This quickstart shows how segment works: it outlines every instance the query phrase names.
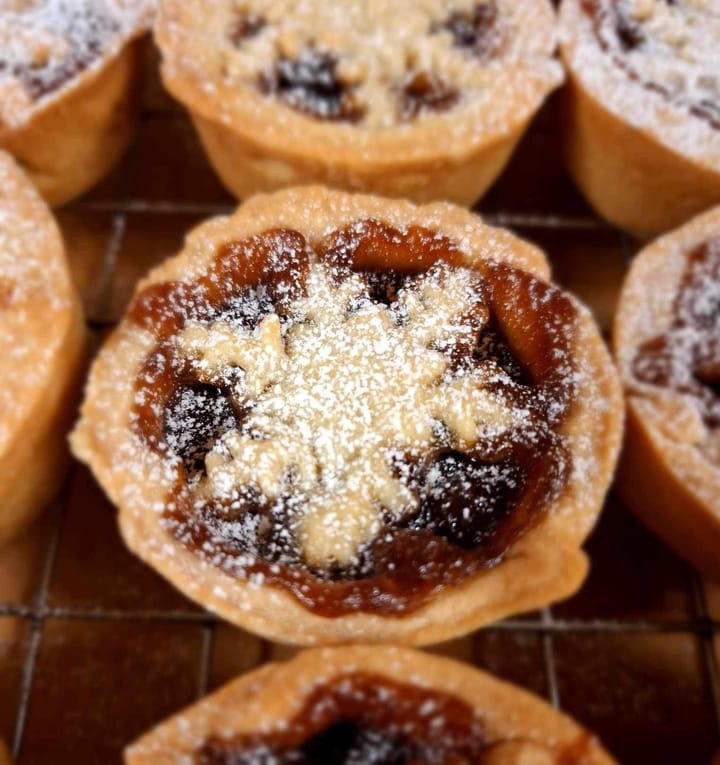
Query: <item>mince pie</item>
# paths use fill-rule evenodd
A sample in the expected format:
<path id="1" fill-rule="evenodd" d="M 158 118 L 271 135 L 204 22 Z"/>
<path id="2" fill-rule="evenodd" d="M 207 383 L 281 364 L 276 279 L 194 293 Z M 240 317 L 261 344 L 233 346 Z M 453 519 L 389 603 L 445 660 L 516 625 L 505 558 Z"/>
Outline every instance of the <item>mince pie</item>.
<path id="1" fill-rule="evenodd" d="M 369 4 L 364 0 L 288 2 L 284 0 L 162 0 L 155 35 L 163 55 L 162 76 L 169 91 L 189 108 L 211 161 L 228 188 L 240 198 L 296 184 L 310 182 L 419 200 L 446 199 L 470 205 L 486 190 L 503 167 L 533 114 L 562 79 L 562 69 L 552 57 L 556 42 L 554 13 L 548 0 L 385 0 Z"/>
<path id="2" fill-rule="evenodd" d="M 141 51 L 137 38 L 150 27 L 153 0 L 0 0 L 0 146 L 17 158 L 48 202 L 58 205 L 83 193 L 108 171 L 127 147 L 133 131 L 138 73 L 141 61 Z"/>
<path id="3" fill-rule="evenodd" d="M 163 723 L 125 750 L 126 765 L 171 765 L 179 762 L 195 765 L 314 765 L 386 765 L 403 763 L 459 765 L 610 765 L 613 761 L 591 734 L 532 694 L 455 661 L 403 648 L 362 646 L 304 651 L 287 663 L 270 664 L 238 678 L 210 696 Z"/>
<path id="4" fill-rule="evenodd" d="M 85 332 L 79 300 L 72 285 L 59 232 L 49 211 L 11 158 L 0 152 L 0 380 L 0 459 L 4 468 L 0 472 L 0 544 L 16 533 L 54 494 L 63 476 L 67 456 L 66 435 L 71 423 L 74 399 L 79 390 L 78 378 L 84 361 Z"/>
<path id="5" fill-rule="evenodd" d="M 679 225 L 720 201 L 720 8 L 716 0 L 563 0 L 561 15 L 561 50 L 569 72 L 566 124 L 567 157 L 572 175 L 593 206 L 608 220 L 639 237 L 646 238 Z"/>
<path id="6" fill-rule="evenodd" d="M 189 595 L 238 624 L 280 640 L 302 643 L 372 640 L 426 643 L 463 633 L 483 623 L 567 596 L 577 588 L 587 569 L 580 545 L 597 516 L 616 459 L 622 416 L 621 395 L 613 368 L 590 315 L 567 295 L 545 281 L 548 266 L 541 252 L 506 232 L 488 227 L 463 209 L 440 203 L 426 207 L 309 187 L 253 198 L 230 217 L 213 220 L 192 232 L 182 253 L 159 267 L 139 287 L 126 316 L 94 365 L 73 446 L 120 508 L 120 526 L 130 547 Z"/>
<path id="7" fill-rule="evenodd" d="M 619 488 L 624 499 L 637 516 L 672 548 L 702 570 L 720 581 L 720 208 L 716 208 L 648 246 L 634 261 L 623 289 L 616 319 L 614 338 L 616 355 L 627 396 L 628 420 L 626 442 L 619 475 Z"/>

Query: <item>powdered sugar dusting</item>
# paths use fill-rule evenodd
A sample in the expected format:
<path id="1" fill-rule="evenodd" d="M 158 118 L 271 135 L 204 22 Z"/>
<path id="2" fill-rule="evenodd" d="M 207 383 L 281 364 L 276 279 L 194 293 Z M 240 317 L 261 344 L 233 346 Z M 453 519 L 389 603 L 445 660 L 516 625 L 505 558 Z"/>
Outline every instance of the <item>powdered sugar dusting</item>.
<path id="1" fill-rule="evenodd" d="M 684 255 L 686 264 L 682 278 L 673 299 L 672 319 L 664 334 L 657 335 L 643 342 L 637 349 L 632 368 L 635 378 L 644 384 L 672 391 L 681 396 L 697 411 L 698 417 L 695 427 L 699 447 L 714 464 L 720 466 L 718 447 L 720 443 L 720 399 L 717 394 L 720 383 L 720 274 L 720 239 L 714 238 Z"/>
<path id="2" fill-rule="evenodd" d="M 324 640 L 324 625 L 330 625 L 337 639 L 359 639 L 370 619 L 390 626 L 384 635 L 402 635 L 405 624 L 428 626 L 441 604 L 455 603 L 467 617 L 477 606 L 461 593 L 476 592 L 481 600 L 498 585 L 515 588 L 512 572 L 527 558 L 553 568 L 541 544 L 549 535 L 563 540 L 562 560 L 592 525 L 616 455 L 620 420 L 618 392 L 595 328 L 586 314 L 566 296 L 530 274 L 544 275 L 544 264 L 532 248 L 503 231 L 490 229 L 460 209 L 440 204 L 419 208 L 403 203 L 307 187 L 249 200 L 234 217 L 211 221 L 192 233 L 182 254 L 151 275 L 132 310 L 96 361 L 80 426 L 74 435 L 73 451 L 91 464 L 120 510 L 121 525 L 128 544 L 188 594 L 243 625 L 305 644 Z M 255 240 L 273 241 L 268 257 L 280 268 L 304 251 L 311 261 L 368 253 L 396 252 L 399 273 L 373 285 L 363 269 L 379 261 L 360 259 L 332 288 L 363 274 L 371 300 L 349 300 L 342 319 L 384 313 L 398 319 L 392 333 L 405 326 L 399 293 L 419 288 L 418 275 L 440 257 L 474 272 L 480 282 L 478 293 L 520 345 L 514 350 L 529 364 L 532 349 L 545 349 L 549 373 L 533 386 L 493 325 L 477 303 L 483 337 L 471 364 L 453 359 L 451 379 L 461 379 L 485 361 L 494 361 L 501 370 L 486 391 L 511 402 L 513 414 L 526 424 L 505 441 L 502 430 L 481 432 L 472 455 L 444 420 L 431 422 L 435 443 L 415 461 L 398 449 L 389 449 L 393 481 L 419 493 L 420 510 L 401 511 L 397 521 L 387 507 L 380 514 L 387 526 L 361 547 L 356 565 L 306 565 L 300 531 L 307 504 L 306 492 L 289 492 L 303 480 L 299 470 L 285 470 L 287 455 L 242 432 L 252 412 L 235 404 L 244 396 L 244 384 L 264 395 L 263 381 L 276 369 L 279 320 L 282 367 L 288 355 L 292 312 L 276 280 L 261 288 L 213 265 L 230 244 L 239 262 L 253 265 Z M 180 454 L 193 440 L 166 430 L 164 449 L 140 436 L 134 422 L 138 393 L 153 398 L 139 376 L 162 342 L 175 349 L 186 339 L 193 348 L 176 367 L 168 355 L 170 372 L 209 405 L 188 421 L 192 406 L 185 399 L 163 424 L 184 424 L 203 437 L 200 453 Z M 237 481 L 231 468 L 213 500 L 199 491 L 214 468 L 244 462 Z M 226 289 L 228 282 L 237 286 L 211 311 L 189 298 Z M 251 469 L 249 455 L 231 453 L 236 435 L 246 439 L 241 447 L 256 450 L 252 482 L 241 487 Z M 166 324 L 185 308 L 184 321 L 161 341 L 153 327 Z M 248 352 L 266 346 L 268 363 L 249 370 Z M 230 342 L 232 358 L 243 363 L 216 368 L 225 341 Z M 156 323 L 141 322 L 135 308 L 152 304 Z M 163 400 L 155 397 L 154 416 L 160 417 L 162 442 Z M 532 465 L 532 481 L 523 481 L 522 462 Z M 296 325 L 312 339 L 312 321 Z M 444 350 L 433 343 L 420 348 L 423 354 Z M 151 295 L 168 295 L 166 302 L 143 301 Z M 283 484 L 276 501 L 268 497 L 276 491 L 278 474 Z M 327 345 L 348 352 L 349 343 L 332 342 Z M 210 452 L 218 454 L 216 465 L 205 462 Z M 202 333 L 218 338 L 210 349 Z M 519 555 L 502 556 L 512 543 Z M 190 359 L 194 377 L 184 377 Z M 513 450 L 525 456 L 513 465 Z M 188 472 L 178 485 L 178 467 Z M 516 515 L 517 491 L 524 498 Z M 414 250 L 402 249 L 413 236 Z M 402 613 L 403 620 L 379 618 Z M 291 461 L 302 463 L 302 451 Z"/>
<path id="3" fill-rule="evenodd" d="M 137 762 L 163 758 L 184 763 L 186 758 L 198 765 L 324 765 L 343 762 L 347 765 L 378 765 L 390 763 L 503 763 L 587 763 L 609 760 L 593 737 L 539 699 L 462 663 L 390 646 L 359 646 L 301 652 L 289 662 L 269 665 L 240 677 L 151 731 L 127 750 L 128 761 Z"/>
<path id="4" fill-rule="evenodd" d="M 720 139 L 718 135 L 720 123 L 720 15 L 714 0 L 685 0 L 679 3 L 662 0 L 572 0 L 563 7 L 563 38 L 569 52 L 573 71 L 593 94 L 623 120 L 652 133 L 662 142 L 686 155 L 700 158 L 720 169 Z"/>
<path id="5" fill-rule="evenodd" d="M 293 490 L 307 495 L 298 529 L 307 561 L 320 566 L 332 561 L 346 564 L 356 559 L 359 548 L 382 529 L 380 508 L 397 519 L 417 508 L 417 500 L 392 470 L 390 456 L 408 451 L 421 453 L 435 441 L 434 424 L 443 423 L 455 437 L 472 444 L 480 434 L 493 439 L 531 420 L 528 410 L 514 408 L 502 395 L 486 391 L 485 384 L 512 384 L 509 375 L 492 361 L 458 376 L 452 373 L 447 353 L 482 329 L 467 323 L 466 315 L 487 312 L 465 271 L 436 270 L 412 289 L 401 289 L 392 308 L 368 299 L 366 282 L 352 275 L 335 288 L 326 267 L 317 265 L 308 273 L 308 295 L 289 308 L 292 319 L 281 340 L 279 319 L 273 314 L 265 318 L 251 337 L 243 327 L 216 323 L 204 329 L 191 324 L 177 340 L 184 351 L 195 355 L 199 378 L 218 384 L 224 372 L 226 385 L 233 386 L 236 408 L 252 407 L 240 430 L 229 429 L 205 459 L 207 477 L 201 491 L 232 501 L 245 486 L 255 483 L 265 496 L 276 500 L 287 489 L 286 480 L 293 475 Z M 237 379 L 235 363 L 240 365 L 244 373 Z"/>
<path id="6" fill-rule="evenodd" d="M 319 117 L 329 100 L 331 82 L 319 80 L 320 73 L 313 71 L 309 56 L 311 51 L 324 51 L 338 62 L 332 73 L 327 68 L 322 76 L 335 78 L 335 88 L 346 90 L 364 126 L 375 128 L 389 127 L 406 117 L 400 97 L 405 87 L 407 95 L 419 98 L 414 116 L 419 117 L 453 106 L 452 102 L 476 98 L 504 60 L 532 55 L 530 51 L 521 48 L 515 26 L 518 22 L 509 3 L 488 0 L 478 3 L 473 0 L 424 0 L 411 2 L 392 0 L 358 0 L 336 4 L 313 0 L 283 4 L 272 0 L 238 0 L 233 11 L 240 15 L 236 25 L 245 20 L 246 34 L 239 39 L 231 35 L 223 40 L 226 59 L 225 75 L 238 87 L 253 88 L 262 77 L 272 76 L 270 71 L 277 59 L 289 62 L 307 59 L 304 71 L 297 70 L 296 99 L 302 109 L 301 97 L 316 101 Z M 475 10 L 478 6 L 487 9 L 480 21 Z M 549 62 L 539 59 L 538 64 L 550 73 Z M 446 105 L 440 105 L 441 93 L 446 93 Z M 421 72 L 425 75 L 421 85 L 416 78 Z M 228 29 L 233 30 L 231 14 Z"/>
<path id="7" fill-rule="evenodd" d="M 569 298 L 522 272 L 488 264 L 486 274 L 451 263 L 461 258 L 450 238 L 421 227 L 395 229 L 370 218 L 338 229 L 310 248 L 297 230 L 277 229 L 221 248 L 209 271 L 193 284 L 160 285 L 139 296 L 130 315 L 165 338 L 147 358 L 135 396 L 135 425 L 144 440 L 167 458 L 167 468 L 180 470 L 182 491 L 163 516 L 166 527 L 201 557 L 257 587 L 269 581 L 282 584 L 310 607 L 330 611 L 369 609 L 402 610 L 420 602 L 424 594 L 480 567 L 496 565 L 514 538 L 527 531 L 566 484 L 572 463 L 565 438 L 558 431 L 568 414 L 578 381 L 571 351 L 577 312 Z M 388 249 L 402 252 L 405 264 L 420 262 L 409 271 L 352 269 L 356 252 Z M 526 332 L 532 326 L 537 347 L 525 365 L 513 356 L 503 335 Z M 254 263 L 262 251 L 268 280 L 251 288 L 232 280 L 240 263 Z M 384 575 L 403 580 L 402 591 L 387 595 L 378 583 Z M 210 307 L 205 295 L 226 295 Z M 417 556 L 429 558 L 419 574 Z"/>
<path id="8" fill-rule="evenodd" d="M 275 720 L 273 726 L 266 726 L 250 735 L 211 736 L 198 751 L 197 761 L 201 765 L 279 765 L 325 763 L 331 761 L 375 765 L 391 762 L 477 762 L 487 746 L 485 728 L 481 715 L 461 699 L 433 688 L 408 682 L 399 683 L 384 676 L 360 672 L 340 674 L 330 680 L 316 682 L 315 687 L 301 688 L 303 708 L 292 718 Z"/>
<path id="9" fill-rule="evenodd" d="M 41 105 L 70 87 L 83 71 L 94 68 L 111 56 L 129 39 L 147 28 L 153 11 L 154 0 L 0 0 L 0 122 L 12 127 L 22 123 Z"/>
<path id="10" fill-rule="evenodd" d="M 62 316 L 72 305 L 69 278 L 63 256 L 59 236 L 46 210 L 18 169 L 5 155 L 0 154 L 0 378 L 4 381 L 0 387 L 0 450 L 6 446 L 17 421 L 25 414 L 25 405 L 33 403 L 33 391 L 40 390 L 47 383 L 51 367 L 67 328 Z"/>
<path id="11" fill-rule="evenodd" d="M 339 4 L 312 0 L 277 2 L 270 0 L 225 0 L 214 5 L 201 36 L 192 25 L 196 16 L 208 14 L 198 3 L 170 3 L 162 10 L 159 40 L 164 55 L 163 68 L 169 84 L 186 71 L 200 84 L 209 100 L 197 107 L 206 114 L 214 104 L 219 112 L 213 117 L 231 125 L 236 120 L 236 98 L 243 98 L 242 108 L 265 108 L 269 102 L 282 107 L 272 112 L 277 126 L 303 115 L 306 129 L 323 122 L 337 127 L 328 137 L 337 145 L 393 131 L 405 132 L 417 124 L 441 124 L 446 132 L 505 133 L 518 118 L 514 111 L 532 112 L 547 93 L 562 81 L 562 70 L 552 56 L 555 45 L 552 11 L 544 2 L 492 0 L 353 0 Z M 456 115 L 472 113 L 475 123 L 459 125 Z M 503 100 L 498 99 L 498 79 L 503 81 Z"/>

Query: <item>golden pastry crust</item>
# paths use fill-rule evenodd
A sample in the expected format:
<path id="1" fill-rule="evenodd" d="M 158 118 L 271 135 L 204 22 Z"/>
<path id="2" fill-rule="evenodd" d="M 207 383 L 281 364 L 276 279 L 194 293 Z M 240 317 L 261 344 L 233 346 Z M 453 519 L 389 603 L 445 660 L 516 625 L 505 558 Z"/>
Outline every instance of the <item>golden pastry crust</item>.
<path id="1" fill-rule="evenodd" d="M 239 198 L 298 184 L 313 183 L 412 199 L 419 202 L 443 199 L 471 205 L 497 177 L 531 118 L 549 92 L 561 82 L 562 72 L 551 58 L 555 45 L 555 17 L 547 0 L 493 0 L 485 6 L 496 8 L 507 29 L 507 40 L 486 64 L 468 50 L 453 45 L 451 32 L 428 33 L 456 12 L 469 18 L 481 2 L 426 0 L 422 3 L 379 2 L 371 6 L 376 21 L 370 28 L 363 20 L 368 12 L 367 4 L 359 2 L 336 7 L 315 1 L 295 6 L 264 1 L 237 3 L 227 0 L 213 4 L 211 13 L 201 0 L 163 0 L 154 32 L 163 55 L 162 76 L 169 91 L 188 107 L 213 165 L 226 186 Z M 282 56 L 297 62 L 315 41 L 340 59 L 337 70 L 357 98 L 363 117 L 318 119 L 288 105 L 258 85 Z M 420 110 L 414 119 L 395 119 L 395 103 L 413 61 L 417 71 L 446 84 L 433 97 L 450 108 Z M 259 25 L 233 46 L 227 31 L 251 22 Z M 359 16 L 357 23 L 346 20 L 352 14 Z"/>
<path id="2" fill-rule="evenodd" d="M 633 366 L 639 346 L 667 331 L 674 319 L 674 303 L 688 264 L 688 255 L 697 247 L 720 235 L 720 208 L 716 208 L 652 243 L 637 256 L 624 284 L 614 326 L 614 351 L 626 392 L 628 416 L 624 449 L 618 472 L 618 488 L 623 499 L 645 524 L 676 552 L 714 578 L 720 580 L 720 467 L 704 447 L 712 430 L 705 425 L 693 398 L 668 388 L 650 385 L 639 380 Z"/>
<path id="3" fill-rule="evenodd" d="M 712 46 L 697 53 L 699 62 L 675 47 L 686 45 L 690 53 L 700 34 L 710 37 L 718 31 L 708 2 L 706 11 L 699 3 L 694 28 L 679 29 L 676 17 L 663 18 L 663 14 L 680 14 L 683 7 L 654 0 L 635 0 L 624 6 L 629 16 L 626 41 L 617 50 L 603 49 L 597 40 L 590 17 L 584 9 L 593 2 L 604 8 L 607 0 L 564 0 L 560 13 L 560 49 L 568 74 L 565 102 L 566 157 L 571 174 L 591 204 L 603 217 L 639 238 L 646 239 L 677 226 L 720 201 L 720 124 L 717 110 L 720 99 L 713 70 Z M 642 59 L 641 46 L 635 51 L 632 35 L 643 35 L 643 25 L 653 25 L 647 33 L 670 51 Z M 707 116 L 698 115 L 689 98 L 713 103 Z M 676 96 L 659 92 L 658 87 L 671 91 L 678 80 L 689 93 Z M 643 77 L 660 80 L 649 87 L 639 80 Z M 637 76 L 626 68 L 638 65 Z"/>
<path id="4" fill-rule="evenodd" d="M 80 422 L 71 440 L 75 454 L 89 465 L 120 511 L 120 527 L 129 547 L 190 596 L 239 625 L 278 640 L 303 644 L 398 641 L 416 644 L 435 642 L 463 633 L 507 615 L 531 609 L 573 594 L 585 576 L 588 562 L 579 547 L 594 524 L 613 471 L 619 445 L 623 409 L 619 386 L 606 349 L 588 312 L 577 305 L 575 356 L 578 388 L 573 409 L 561 428 L 572 456 L 573 468 L 561 495 L 553 500 L 543 518 L 514 544 L 501 564 L 434 595 L 415 610 L 401 615 L 359 612 L 329 618 L 312 612 L 285 590 L 231 576 L 179 543 L 162 527 L 160 514 L 171 485 L 163 459 L 139 441 L 130 424 L 135 395 L 134 380 L 155 339 L 126 318 L 103 349 L 92 370 Z M 270 229 L 289 228 L 302 232 L 308 241 L 322 239 L 328 231 L 362 220 L 375 219 L 402 230 L 415 225 L 426 226 L 456 242 L 464 262 L 473 268 L 489 261 L 504 263 L 546 280 L 549 266 L 541 252 L 505 231 L 484 225 L 476 216 L 443 202 L 417 208 L 410 203 L 331 191 L 318 187 L 306 187 L 253 198 L 229 218 L 217 218 L 191 232 L 180 255 L 164 263 L 138 286 L 138 294 L 153 284 L 178 280 L 185 282 L 203 273 L 221 246 Z"/>
<path id="5" fill-rule="evenodd" d="M 4 467 L 0 479 L 0 543 L 12 536 L 44 506 L 57 489 L 65 470 L 67 449 L 65 439 L 71 420 L 85 348 L 85 330 L 80 303 L 70 279 L 59 231 L 47 208 L 13 161 L 0 152 L 0 368 L 3 384 L 0 393 L 0 454 Z"/>
<path id="6" fill-rule="evenodd" d="M 11 761 L 9 753 L 4 743 L 0 739 L 0 765 L 12 765 L 12 761 Z"/>
<path id="7" fill-rule="evenodd" d="M 0 147 L 12 154 L 23 167 L 48 203 L 60 205 L 84 193 L 111 169 L 126 149 L 133 135 L 139 103 L 139 81 L 145 50 L 140 38 L 150 27 L 152 5 L 149 0 L 103 0 L 83 8 L 70 8 L 58 0 L 19 0 L 15 6 L 0 11 L 0 39 L 9 38 L 14 44 L 6 43 L 3 54 L 6 66 L 0 76 Z M 48 78 L 42 78 L 43 66 Z"/>
<path id="8" fill-rule="evenodd" d="M 459 662 L 405 648 L 357 646 L 304 651 L 287 663 L 266 665 L 235 680 L 192 707 L 162 723 L 125 750 L 126 765 L 170 765 L 185 757 L 192 758 L 210 737 L 231 738 L 239 735 L 271 732 L 295 719 L 313 690 L 358 672 L 399 684 L 408 684 L 453 697 L 468 705 L 480 720 L 490 746 L 479 761 L 485 765 L 610 765 L 613 761 L 591 734 L 532 694 Z"/>

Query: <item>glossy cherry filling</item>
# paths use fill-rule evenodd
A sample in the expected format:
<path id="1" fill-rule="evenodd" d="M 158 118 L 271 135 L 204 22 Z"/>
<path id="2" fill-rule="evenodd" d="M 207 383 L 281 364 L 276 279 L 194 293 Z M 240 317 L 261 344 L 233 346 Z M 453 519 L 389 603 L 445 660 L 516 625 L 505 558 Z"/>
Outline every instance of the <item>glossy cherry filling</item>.
<path id="1" fill-rule="evenodd" d="M 490 262 L 469 270 L 456 246 L 442 234 L 416 226 L 400 230 L 374 220 L 364 220 L 336 231 L 321 242 L 309 243 L 297 230 L 274 230 L 222 247 L 206 274 L 192 283 L 156 283 L 137 296 L 129 318 L 154 334 L 157 342 L 137 378 L 134 416 L 138 435 L 173 466 L 176 484 L 163 516 L 167 529 L 192 551 L 233 575 L 280 586 L 317 614 L 335 616 L 360 611 L 399 614 L 418 608 L 437 591 L 497 564 L 515 541 L 538 522 L 548 505 L 562 493 L 573 465 L 562 427 L 575 401 L 575 371 L 572 354 L 577 309 L 565 295 L 525 272 Z M 391 332 L 402 332 L 423 318 L 407 314 L 435 272 L 463 274 L 476 301 L 467 306 L 456 339 L 422 350 L 445 368 L 443 379 L 449 388 L 484 369 L 494 370 L 485 381 L 486 394 L 503 400 L 521 418 L 475 439 L 462 438 L 439 417 L 431 422 L 422 448 L 389 448 L 384 466 L 390 475 L 385 485 L 407 497 L 408 508 L 398 514 L 378 499 L 374 508 L 380 527 L 360 543 L 351 561 L 311 560 L 295 528 L 313 499 L 293 465 L 282 476 L 282 488 L 268 497 L 253 479 L 234 489 L 230 500 L 205 495 L 197 489 L 207 479 L 205 459 L 215 443 L 253 421 L 252 402 L 239 401 L 233 391 L 247 382 L 242 369 L 229 367 L 215 384 L 197 378 L 197 368 L 179 355 L 172 339 L 186 327 L 228 321 L 255 335 L 276 316 L 286 345 L 297 322 L 296 307 L 306 294 L 316 264 L 324 264 L 338 289 L 353 279 L 358 290 L 344 308 L 348 321 L 382 317 Z M 376 371 L 370 366 L 347 373 L 360 395 Z M 323 450 L 324 444 L 309 440 L 306 451 Z M 261 436 L 248 431 L 250 449 Z M 351 455 L 353 444 L 338 444 Z M 343 419 L 342 405 L 333 416 Z"/>

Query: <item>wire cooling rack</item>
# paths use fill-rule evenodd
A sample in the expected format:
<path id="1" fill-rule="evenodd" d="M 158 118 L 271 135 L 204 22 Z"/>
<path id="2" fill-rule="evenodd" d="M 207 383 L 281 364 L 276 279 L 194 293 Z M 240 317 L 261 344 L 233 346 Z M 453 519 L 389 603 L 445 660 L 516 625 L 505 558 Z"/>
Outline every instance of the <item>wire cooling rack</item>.
<path id="1" fill-rule="evenodd" d="M 272 644 L 224 624 L 178 594 L 125 550 L 116 528 L 113 510 L 85 468 L 73 463 L 63 490 L 47 514 L 21 539 L 0 553 L 0 738 L 6 738 L 19 765 L 119 763 L 123 746 L 150 726 L 242 672 L 265 661 L 290 656 L 292 649 Z M 707 765 L 720 740 L 720 589 L 709 585 L 643 530 L 611 494 L 599 525 L 588 544 L 594 567 L 581 593 L 563 604 L 501 623 L 467 637 L 432 649 L 467 661 L 534 691 L 594 730 L 623 763 Z M 87 197 L 58 213 L 93 338 L 98 344 L 121 316 L 137 278 L 179 248 L 184 233 L 205 217 L 231 210 L 234 204 L 208 167 L 188 119 L 152 79 L 148 90 L 137 140 L 120 167 Z M 505 173 L 477 209 L 492 223 L 508 226 L 549 251 L 557 279 L 591 306 L 604 332 L 609 329 L 620 283 L 635 244 L 593 216 L 561 168 L 555 104 L 551 102 L 536 120 Z"/>

